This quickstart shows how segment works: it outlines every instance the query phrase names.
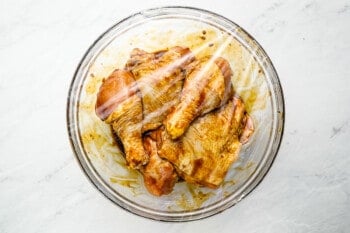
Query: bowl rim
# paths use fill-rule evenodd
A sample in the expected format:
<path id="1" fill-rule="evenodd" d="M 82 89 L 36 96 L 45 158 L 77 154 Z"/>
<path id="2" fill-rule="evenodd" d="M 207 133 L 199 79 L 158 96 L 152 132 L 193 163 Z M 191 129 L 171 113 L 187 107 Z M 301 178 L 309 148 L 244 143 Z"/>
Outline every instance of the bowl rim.
<path id="1" fill-rule="evenodd" d="M 244 29 L 236 23 L 225 17 L 216 13 L 200 8 L 185 6 L 163 6 L 146 9 L 132 14 L 115 23 L 111 26 L 99 36 L 95 40 L 89 47 L 80 60 L 75 71 L 68 90 L 66 114 L 67 130 L 70 144 L 80 168 L 88 179 L 91 184 L 113 203 L 129 212 L 145 218 L 161 221 L 172 222 L 180 222 L 198 220 L 217 214 L 231 207 L 239 202 L 256 188 L 263 180 L 272 166 L 277 155 L 282 142 L 285 124 L 285 101 L 282 86 L 276 70 L 270 58 L 260 44 Z M 229 200 L 225 204 L 205 212 L 201 210 L 202 208 L 194 210 L 183 216 L 178 215 L 182 213 L 178 211 L 176 215 L 168 214 L 164 215 L 164 212 L 146 212 L 135 205 L 130 205 L 129 201 L 121 200 L 124 199 L 120 194 L 117 201 L 106 188 L 110 188 L 101 185 L 105 183 L 92 166 L 92 169 L 97 173 L 94 175 L 89 173 L 88 169 L 91 173 L 91 169 L 84 159 L 86 159 L 77 148 L 77 140 L 74 129 L 75 126 L 71 117 L 78 113 L 73 112 L 72 106 L 73 104 L 72 98 L 74 98 L 73 93 L 73 87 L 77 80 L 77 76 L 89 54 L 101 39 L 118 26 L 138 15 L 143 15 L 161 10 L 167 10 L 174 14 L 176 10 L 181 10 L 197 12 L 210 16 L 239 28 L 241 33 L 258 48 L 261 54 L 265 59 L 275 77 L 273 86 L 277 88 L 279 92 L 279 103 L 275 104 L 279 107 L 280 114 L 277 120 L 276 126 L 278 131 L 272 141 L 278 143 L 273 145 L 264 166 L 260 172 L 242 192 L 240 196 L 235 199 Z M 79 108 L 79 101 L 77 103 Z"/>

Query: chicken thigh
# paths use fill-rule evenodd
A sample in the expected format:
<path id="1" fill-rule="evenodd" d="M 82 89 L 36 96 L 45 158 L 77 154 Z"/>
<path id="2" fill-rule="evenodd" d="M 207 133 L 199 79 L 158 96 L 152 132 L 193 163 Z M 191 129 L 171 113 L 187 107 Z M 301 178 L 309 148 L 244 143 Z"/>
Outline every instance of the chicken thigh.
<path id="1" fill-rule="evenodd" d="M 184 135 L 176 140 L 172 140 L 170 135 L 163 129 L 158 130 L 159 137 L 157 141 L 159 149 L 159 156 L 171 162 L 176 168 L 180 176 L 184 178 L 187 182 L 206 186 L 212 188 L 217 188 L 222 182 L 230 166 L 237 159 L 242 144 L 239 140 L 241 131 L 246 126 L 243 125 L 243 119 L 245 115 L 245 110 L 243 102 L 238 97 L 233 97 L 227 104 L 216 110 L 196 119 L 188 128 Z"/>

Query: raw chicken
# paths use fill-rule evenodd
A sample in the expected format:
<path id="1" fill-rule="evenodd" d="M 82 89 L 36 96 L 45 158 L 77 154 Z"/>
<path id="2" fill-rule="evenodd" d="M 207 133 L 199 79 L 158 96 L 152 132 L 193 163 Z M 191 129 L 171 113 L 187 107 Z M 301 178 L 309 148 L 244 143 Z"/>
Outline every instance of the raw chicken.
<path id="1" fill-rule="evenodd" d="M 174 186 L 178 179 L 178 177 L 173 166 L 170 162 L 159 157 L 156 142 L 149 136 L 144 137 L 144 146 L 150 157 L 149 162 L 145 167 L 145 168 L 141 170 L 144 178 L 144 182 L 147 189 L 151 194 L 158 196 L 168 194 L 172 191 Z"/>
<path id="2" fill-rule="evenodd" d="M 173 140 L 181 136 L 187 129 L 193 120 L 197 117 L 205 114 L 221 106 L 226 103 L 233 93 L 231 82 L 232 71 L 228 62 L 224 59 L 220 57 L 218 58 L 207 57 L 193 62 L 188 68 L 190 71 L 185 80 L 181 95 L 180 103 L 176 105 L 173 111 L 168 116 L 166 120 L 166 129 Z"/>
<path id="3" fill-rule="evenodd" d="M 142 105 L 140 96 L 138 94 L 138 89 L 132 73 L 124 70 L 115 70 L 103 83 L 100 88 L 97 98 L 96 107 L 96 114 L 107 123 L 112 125 L 113 130 L 121 140 L 125 151 L 126 160 L 131 168 L 139 168 L 148 162 L 148 156 L 144 149 L 142 139 L 141 129 L 142 125 Z"/>
<path id="4" fill-rule="evenodd" d="M 233 97 L 228 103 L 217 110 L 209 113 L 202 117 L 197 118 L 188 128 L 185 134 L 177 140 L 172 140 L 166 130 L 162 129 L 158 130 L 159 137 L 157 141 L 159 149 L 159 156 L 171 162 L 176 167 L 178 174 L 188 182 L 206 186 L 212 188 L 217 188 L 222 182 L 230 166 L 238 157 L 241 146 L 239 139 L 239 133 L 243 127 L 242 121 L 245 116 L 245 110 L 243 102 L 238 97 Z"/>
<path id="5" fill-rule="evenodd" d="M 137 169 L 142 173 L 147 190 L 153 195 L 158 196 L 169 194 L 180 177 L 190 183 L 197 184 L 216 189 L 222 182 L 232 163 L 237 159 L 241 146 L 248 141 L 254 130 L 253 121 L 246 112 L 242 100 L 234 95 L 231 81 L 232 71 L 227 60 L 220 57 L 207 57 L 196 60 L 189 49 L 177 46 L 172 48 L 151 53 L 138 49 L 133 50 L 124 70 L 116 70 L 103 82 L 97 95 L 96 112 L 99 118 L 111 125 L 114 132 L 122 143 L 129 167 Z"/>
<path id="6" fill-rule="evenodd" d="M 246 114 L 243 119 L 243 123 L 244 127 L 242 132 L 240 136 L 240 141 L 242 144 L 246 144 L 249 140 L 253 133 L 255 129 L 254 130 L 254 126 L 252 118 L 247 114 Z"/>
<path id="7" fill-rule="evenodd" d="M 131 54 L 130 58 L 127 62 L 125 68 L 133 73 L 136 80 L 142 96 L 143 112 L 143 126 L 142 131 L 145 132 L 159 127 L 169 112 L 171 108 L 178 103 L 178 97 L 182 87 L 185 76 L 185 66 L 195 59 L 189 48 L 178 47 L 172 47 L 172 48 L 151 53 L 146 52 L 140 49 L 134 49 Z"/>

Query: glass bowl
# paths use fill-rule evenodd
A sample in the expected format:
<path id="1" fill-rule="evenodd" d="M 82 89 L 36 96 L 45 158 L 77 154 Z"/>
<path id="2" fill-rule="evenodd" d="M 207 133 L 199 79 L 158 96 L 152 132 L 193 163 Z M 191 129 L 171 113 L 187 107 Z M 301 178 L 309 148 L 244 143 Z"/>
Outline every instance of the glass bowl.
<path id="1" fill-rule="evenodd" d="M 147 218 L 166 221 L 186 221 L 200 219 L 220 212 L 234 205 L 251 192 L 259 183 L 268 171 L 278 151 L 283 132 L 284 120 L 284 103 L 282 91 L 278 76 L 269 58 L 262 48 L 251 36 L 235 23 L 217 14 L 204 10 L 186 7 L 162 7 L 139 12 L 115 24 L 100 36 L 87 51 L 78 66 L 73 78 L 69 91 L 67 107 L 67 126 L 71 145 L 82 170 L 95 187 L 114 203 L 131 212 Z M 232 82 L 236 92 L 241 96 L 255 124 L 255 131 L 249 142 L 243 146 L 238 159 L 231 167 L 222 185 L 216 190 L 190 185 L 185 182 L 176 183 L 172 194 L 156 197 L 148 193 L 143 184 L 142 176 L 137 172 L 127 168 L 122 154 L 116 144 L 109 126 L 103 122 L 96 116 L 94 107 L 97 93 L 102 81 L 116 68 L 123 67 L 132 49 L 141 48 L 147 51 L 155 51 L 176 45 L 187 46 L 199 57 L 208 53 L 222 56 L 228 60 L 233 70 Z"/>

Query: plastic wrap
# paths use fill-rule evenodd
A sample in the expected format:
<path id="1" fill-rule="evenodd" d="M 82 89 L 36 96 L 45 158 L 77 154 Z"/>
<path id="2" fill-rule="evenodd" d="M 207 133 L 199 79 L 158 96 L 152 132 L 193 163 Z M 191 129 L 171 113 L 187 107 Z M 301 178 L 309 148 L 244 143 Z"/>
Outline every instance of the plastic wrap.
<path id="1" fill-rule="evenodd" d="M 255 40 L 234 23 L 218 15 L 203 10 L 177 7 L 167 7 L 148 10 L 135 14 L 111 27 L 88 50 L 78 67 L 70 88 L 67 110 L 68 131 L 73 149 L 84 172 L 96 187 L 108 198 L 120 206 L 134 213 L 154 219 L 170 221 L 182 221 L 202 218 L 220 212 L 238 202 L 252 190 L 261 180 L 270 167 L 277 152 L 283 131 L 284 113 L 283 96 L 277 75 L 269 58 Z M 135 164 L 127 163 L 121 145 L 115 137 L 137 131 L 139 127 L 142 132 L 141 145 L 150 131 L 161 128 L 165 132 L 170 131 L 172 121 L 187 124 L 183 132 L 170 134 L 169 140 L 181 141 L 181 145 L 188 143 L 183 135 L 191 135 L 188 131 L 197 131 L 198 141 L 210 139 L 206 144 L 228 146 L 220 141 L 226 140 L 223 135 L 235 134 L 236 131 L 225 131 L 225 122 L 234 115 L 224 115 L 225 120 L 217 121 L 216 114 L 235 98 L 241 99 L 254 126 L 254 132 L 247 143 L 241 145 L 239 153 L 229 166 L 223 181 L 214 189 L 208 185 L 195 185 L 188 182 L 177 182 L 169 194 L 158 196 L 150 194 L 144 184 L 143 171 L 149 160 Z M 111 129 L 112 117 L 108 118 L 116 107 L 102 109 L 100 115 L 96 114 L 96 103 L 101 86 L 116 69 L 131 72 L 136 80 L 136 86 L 129 87 L 121 96 L 127 96 L 130 103 L 128 120 L 122 119 L 119 123 L 137 128 Z M 225 82 L 226 92 L 214 99 L 213 94 L 205 96 L 205 92 L 217 93 L 222 86 L 209 79 L 223 74 L 215 63 L 217 58 L 227 61 L 230 68 L 229 82 Z M 178 64 L 176 58 L 171 64 L 181 68 L 169 70 L 165 59 L 158 61 L 166 52 L 179 47 L 190 51 L 191 55 L 182 60 L 183 64 Z M 187 95 L 186 114 L 170 117 L 177 110 L 185 91 Z M 160 83 L 151 83 L 157 71 L 164 78 Z M 208 118 L 211 113 L 214 120 L 198 124 L 199 118 Z M 195 85 L 190 84 L 191 72 L 197 69 L 198 75 L 193 75 Z M 196 95 L 202 99 L 189 111 Z M 138 59 L 131 59 L 133 53 L 142 53 Z M 201 147 L 201 143 L 191 142 L 191 147 Z M 131 150 L 137 149 L 134 143 L 137 139 L 130 142 Z M 153 53 L 153 57 L 146 61 L 141 59 Z M 216 137 L 209 137 L 214 130 L 219 132 Z M 141 120 L 136 120 L 135 115 L 141 113 Z M 142 61 L 145 66 L 138 70 Z M 192 112 L 192 116 L 186 116 L 187 112 Z M 155 92 L 155 86 L 162 84 Z M 181 172 L 187 169 L 177 167 Z M 179 175 L 179 180 L 187 179 Z M 205 181 L 212 181 L 206 176 Z M 233 91 L 229 94 L 231 86 Z M 126 101 L 122 98 L 120 102 Z"/>

